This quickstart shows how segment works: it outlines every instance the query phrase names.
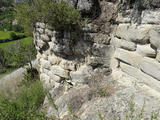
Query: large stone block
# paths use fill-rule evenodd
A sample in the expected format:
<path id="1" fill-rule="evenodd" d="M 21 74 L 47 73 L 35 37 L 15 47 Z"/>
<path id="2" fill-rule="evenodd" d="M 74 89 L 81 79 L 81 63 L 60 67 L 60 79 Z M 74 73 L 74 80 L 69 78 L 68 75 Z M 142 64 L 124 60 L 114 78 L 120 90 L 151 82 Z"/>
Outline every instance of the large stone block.
<path id="1" fill-rule="evenodd" d="M 158 80 L 160 80 L 160 62 L 159 64 L 156 60 L 149 58 L 144 58 L 140 65 L 141 70 L 147 74 Z"/>
<path id="2" fill-rule="evenodd" d="M 147 10 L 143 11 L 141 16 L 142 20 L 142 23 L 145 24 L 160 24 L 160 9 L 156 9 L 158 10 Z"/>
<path id="3" fill-rule="evenodd" d="M 57 65 L 55 65 L 51 67 L 51 72 L 55 75 L 68 79 L 69 77 L 69 71 L 68 70 L 64 70 L 64 69 Z"/>
<path id="4" fill-rule="evenodd" d="M 155 79 L 152 77 L 144 73 L 139 69 L 135 68 L 131 66 L 121 62 L 120 65 L 121 68 L 123 72 L 124 72 L 130 75 L 131 76 L 135 77 L 137 80 L 137 82 L 142 83 L 143 83 L 158 91 L 160 91 L 160 82 Z"/>
<path id="5" fill-rule="evenodd" d="M 116 47 L 125 49 L 131 51 L 135 51 L 136 49 L 136 44 L 132 42 L 122 39 L 116 38 L 118 37 L 113 37 L 111 41 L 111 44 Z"/>
<path id="6" fill-rule="evenodd" d="M 137 45 L 137 47 L 136 52 L 145 57 L 146 56 L 147 57 L 151 57 L 155 58 L 156 54 L 156 51 L 152 48 L 151 47 L 149 44 L 147 45 Z"/>
<path id="7" fill-rule="evenodd" d="M 141 62 L 143 58 L 143 57 L 135 52 L 130 52 L 126 50 L 120 49 L 118 48 L 116 51 L 114 57 L 115 55 L 115 58 L 119 59 L 119 60 L 131 65 L 137 68 L 139 68 Z"/>
<path id="8" fill-rule="evenodd" d="M 116 36 L 123 39 L 130 41 L 136 42 L 139 43 L 143 43 L 143 44 L 148 42 L 149 38 L 148 31 L 149 33 L 149 31 L 152 27 L 152 25 L 141 25 L 139 26 L 127 24 L 120 24 L 117 28 L 116 32 Z"/>
<path id="9" fill-rule="evenodd" d="M 160 27 L 155 27 L 157 28 L 154 28 L 149 31 L 150 39 L 151 44 L 155 47 L 159 49 L 160 49 Z"/>

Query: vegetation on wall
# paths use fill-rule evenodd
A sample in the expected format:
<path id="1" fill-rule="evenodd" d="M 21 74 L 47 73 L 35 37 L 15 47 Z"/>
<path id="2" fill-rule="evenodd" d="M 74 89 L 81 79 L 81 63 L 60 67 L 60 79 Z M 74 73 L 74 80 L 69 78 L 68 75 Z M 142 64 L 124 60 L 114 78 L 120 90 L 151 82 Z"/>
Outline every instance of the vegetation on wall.
<path id="1" fill-rule="evenodd" d="M 63 1 L 55 2 L 57 1 L 51 0 L 42 0 L 34 1 L 26 0 L 26 2 L 21 3 L 17 3 L 15 6 L 16 13 L 17 19 L 27 30 L 32 31 L 34 26 L 36 22 L 43 22 L 48 24 L 54 28 L 56 30 L 70 30 L 75 28 L 81 24 L 81 16 L 80 12 L 72 7 L 71 7 L 66 3 Z"/>

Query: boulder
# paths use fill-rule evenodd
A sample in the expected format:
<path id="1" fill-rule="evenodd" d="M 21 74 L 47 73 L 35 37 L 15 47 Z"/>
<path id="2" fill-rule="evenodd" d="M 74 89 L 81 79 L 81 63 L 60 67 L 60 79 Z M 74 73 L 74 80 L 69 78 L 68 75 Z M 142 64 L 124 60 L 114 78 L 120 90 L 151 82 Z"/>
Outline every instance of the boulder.
<path id="1" fill-rule="evenodd" d="M 131 65 L 137 68 L 139 68 L 139 66 L 143 58 L 143 57 L 135 52 L 129 52 L 129 51 L 118 48 L 116 51 L 114 57 L 115 55 L 115 58 L 119 59 L 119 60 Z"/>
<path id="2" fill-rule="evenodd" d="M 142 23 L 145 24 L 160 24 L 160 9 L 155 9 L 157 10 L 146 10 L 142 11 L 141 20 L 142 18 Z M 155 0 L 153 1 L 158 1 L 156 0 Z"/>
<path id="3" fill-rule="evenodd" d="M 56 75 L 51 71 L 50 71 L 47 73 L 51 80 L 55 81 L 56 82 L 60 83 L 62 79 L 61 78 L 61 77 Z"/>
<path id="4" fill-rule="evenodd" d="M 160 27 L 155 27 L 157 28 L 154 28 L 149 31 L 150 41 L 151 44 L 158 49 L 160 49 Z"/>
<path id="5" fill-rule="evenodd" d="M 160 80 L 160 62 L 159 64 L 156 60 L 149 58 L 144 58 L 140 65 L 141 70 L 147 74 L 158 80 Z"/>
<path id="6" fill-rule="evenodd" d="M 116 47 L 125 49 L 131 51 L 135 51 L 136 49 L 136 44 L 132 42 L 122 39 L 120 39 L 116 37 L 114 37 L 113 39 L 112 37 L 111 44 L 112 45 Z"/>
<path id="7" fill-rule="evenodd" d="M 152 48 L 151 47 L 149 44 L 147 45 L 137 45 L 137 47 L 136 52 L 141 55 L 145 57 L 150 57 L 155 58 L 156 56 L 156 51 Z"/>

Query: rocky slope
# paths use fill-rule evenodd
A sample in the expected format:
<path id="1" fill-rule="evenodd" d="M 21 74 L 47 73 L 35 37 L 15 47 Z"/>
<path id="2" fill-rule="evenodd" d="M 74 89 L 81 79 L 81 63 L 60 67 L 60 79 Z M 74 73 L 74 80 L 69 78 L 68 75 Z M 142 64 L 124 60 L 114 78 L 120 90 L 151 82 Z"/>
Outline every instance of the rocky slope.
<path id="1" fill-rule="evenodd" d="M 116 117 L 121 116 L 122 120 L 131 110 L 132 100 L 135 102 L 135 114 L 140 114 L 145 100 L 144 118 L 147 119 L 151 116 L 153 110 L 158 110 L 159 98 L 160 98 L 159 79 L 160 74 L 159 71 L 160 66 L 159 59 L 159 32 L 160 16 L 158 6 L 159 1 L 150 1 L 138 3 L 137 0 L 133 1 L 120 1 L 123 3 L 119 5 L 119 1 L 109 0 L 72 0 L 68 3 L 81 11 L 84 18 L 90 19 L 90 22 L 84 26 L 82 32 L 78 33 L 74 31 L 55 31 L 49 26 L 43 23 L 37 23 L 35 28 L 34 35 L 36 48 L 38 52 L 37 57 L 39 64 L 40 78 L 45 82 L 44 86 L 48 88 L 52 99 L 52 103 L 48 97 L 47 96 L 44 105 L 44 109 L 47 109 L 48 116 L 55 116 L 58 118 L 66 120 L 74 120 L 79 118 L 83 120 L 98 120 L 103 118 L 107 120 Z M 136 96 L 132 99 L 131 101 L 131 96 Z"/>

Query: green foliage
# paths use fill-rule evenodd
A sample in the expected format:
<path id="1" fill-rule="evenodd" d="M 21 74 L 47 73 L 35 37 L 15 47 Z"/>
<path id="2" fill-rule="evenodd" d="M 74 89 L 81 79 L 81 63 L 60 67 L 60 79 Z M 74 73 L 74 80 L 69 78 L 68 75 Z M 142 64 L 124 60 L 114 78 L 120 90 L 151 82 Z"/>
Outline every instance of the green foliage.
<path id="1" fill-rule="evenodd" d="M 56 2 L 53 0 L 45 0 L 31 1 L 27 0 L 27 1 L 23 3 L 19 3 L 15 5 L 17 19 L 24 27 L 30 31 L 34 29 L 33 28 L 36 22 L 42 22 L 46 23 L 50 25 L 56 30 L 70 30 L 75 28 L 81 24 L 81 15 L 79 11 L 71 7 L 66 3 L 62 1 Z"/>
<path id="2" fill-rule="evenodd" d="M 24 32 L 24 28 L 21 26 L 17 24 L 18 25 L 13 25 L 12 28 L 13 31 L 23 33 Z"/>
<path id="3" fill-rule="evenodd" d="M 46 92 L 43 88 L 43 87 L 42 83 L 39 80 L 33 81 L 31 83 L 26 86 L 24 83 L 23 86 L 20 90 L 20 91 L 16 96 L 16 97 L 10 99 L 10 100 L 5 97 L 1 97 L 0 102 L 0 120 L 45 120 L 45 114 L 40 111 L 40 109 L 43 103 L 46 93 Z"/>
<path id="4" fill-rule="evenodd" d="M 10 39 L 14 40 L 18 38 L 16 34 L 17 33 L 11 32 L 10 35 Z"/>

